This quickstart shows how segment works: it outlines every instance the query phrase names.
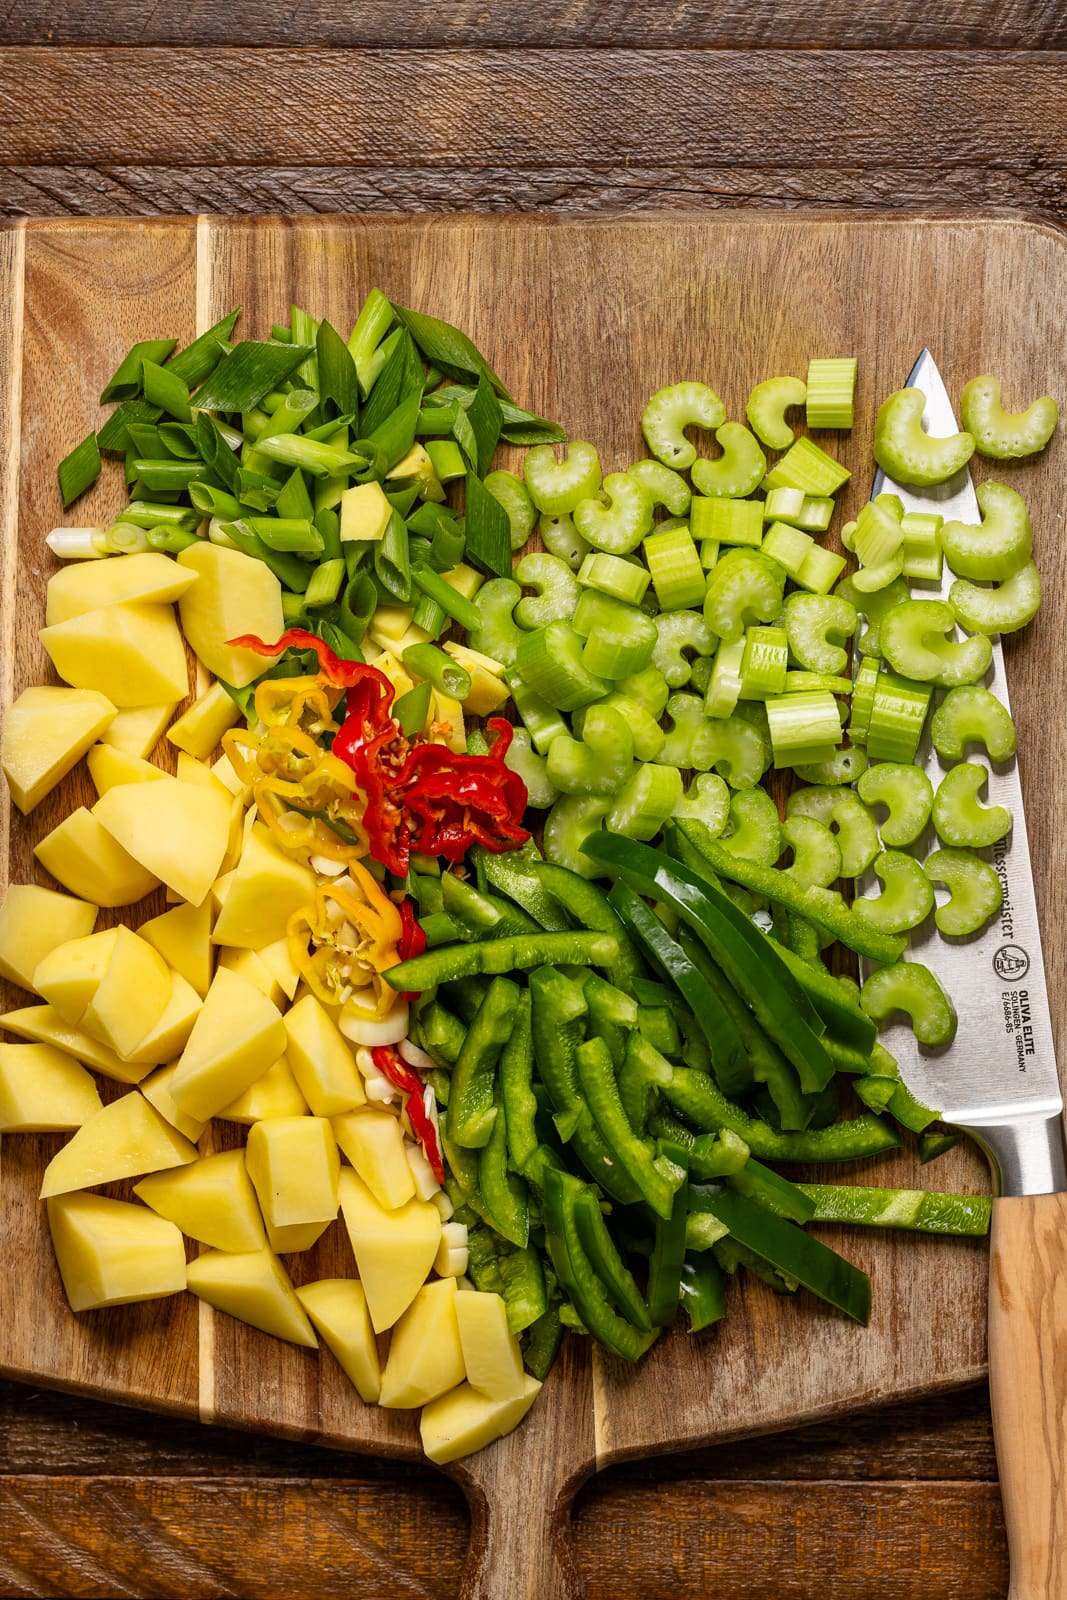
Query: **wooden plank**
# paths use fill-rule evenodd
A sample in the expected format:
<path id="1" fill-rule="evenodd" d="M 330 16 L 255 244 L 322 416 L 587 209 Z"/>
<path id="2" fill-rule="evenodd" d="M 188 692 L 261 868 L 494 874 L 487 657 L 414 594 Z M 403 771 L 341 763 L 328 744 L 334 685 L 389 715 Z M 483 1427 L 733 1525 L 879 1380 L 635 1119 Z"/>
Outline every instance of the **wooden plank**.
<path id="1" fill-rule="evenodd" d="M 989 150 L 1005 152 L 995 168 L 1031 158 L 1046 172 L 1063 166 L 1065 58 L 1062 52 L 975 50 L 926 54 L 923 72 L 904 71 L 897 52 L 681 50 L 527 51 L 183 49 L 179 77 L 169 48 L 56 50 L 29 47 L 0 53 L 0 144 L 5 167 L 129 164 L 131 150 L 147 166 L 189 167 L 232 162 L 240 166 L 351 166 L 402 173 L 416 165 L 454 172 L 470 166 L 615 168 L 624 157 L 650 165 L 760 167 L 941 165 L 985 162 Z"/>
<path id="2" fill-rule="evenodd" d="M 372 0 L 287 0 L 272 5 L 240 0 L 224 7 L 155 7 L 145 16 L 113 1 L 70 0 L 58 11 L 43 0 L 16 0 L 4 17 L 5 40 L 12 45 L 351 46 L 528 48 L 550 43 L 555 47 L 614 45 L 640 49 L 672 45 L 714 48 L 780 48 L 788 46 L 847 48 L 1058 48 L 1067 42 L 1067 23 L 1056 1 L 933 0 L 929 5 L 898 3 L 873 12 L 844 0 L 832 0 L 815 11 L 803 0 L 774 0 L 757 8 L 732 0 L 707 5 L 685 0 L 667 7 L 650 0 L 547 0 L 534 11 L 521 0 L 505 0 L 488 8 L 471 0 L 461 0 L 444 10 L 430 0 L 414 0 L 393 12 Z"/>

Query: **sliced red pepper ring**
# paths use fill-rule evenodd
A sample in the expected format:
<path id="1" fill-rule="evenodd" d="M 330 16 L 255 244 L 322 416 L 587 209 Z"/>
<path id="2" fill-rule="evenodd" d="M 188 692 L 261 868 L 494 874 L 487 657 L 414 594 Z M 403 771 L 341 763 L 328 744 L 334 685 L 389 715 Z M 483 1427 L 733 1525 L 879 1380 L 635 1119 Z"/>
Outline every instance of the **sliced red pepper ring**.
<path id="1" fill-rule="evenodd" d="M 439 1183 L 444 1183 L 444 1167 L 436 1129 L 423 1101 L 424 1087 L 416 1072 L 404 1062 L 396 1049 L 390 1046 L 379 1046 L 372 1049 L 371 1054 L 376 1069 L 406 1096 L 405 1107 L 414 1132 Z"/>
<path id="2" fill-rule="evenodd" d="M 314 651 L 319 661 L 321 673 L 334 685 L 346 688 L 359 681 L 360 677 L 369 671 L 375 671 L 362 662 L 342 660 L 317 636 L 304 629 L 292 628 L 285 631 L 275 643 L 267 643 L 254 634 L 242 635 L 227 641 L 228 646 L 249 649 L 269 657 L 278 658 L 292 647 Z"/>
<path id="3" fill-rule="evenodd" d="M 401 933 L 398 943 L 398 952 L 401 960 L 406 960 L 423 953 L 427 946 L 427 937 L 416 918 L 411 900 L 406 898 L 400 903 Z M 418 991 L 409 991 L 401 994 L 400 999 L 409 1004 L 418 998 Z"/>

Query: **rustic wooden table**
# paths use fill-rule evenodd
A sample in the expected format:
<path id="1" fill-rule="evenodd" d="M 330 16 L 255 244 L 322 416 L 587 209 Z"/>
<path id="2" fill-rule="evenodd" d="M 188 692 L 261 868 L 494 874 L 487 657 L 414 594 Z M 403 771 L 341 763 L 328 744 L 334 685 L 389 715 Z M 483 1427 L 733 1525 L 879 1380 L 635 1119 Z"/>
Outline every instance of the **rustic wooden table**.
<path id="1" fill-rule="evenodd" d="M 543 210 L 551 212 L 752 205 L 1021 211 L 1056 222 L 1067 216 L 1067 11 L 1058 0 L 901 0 L 876 8 L 845 0 L 659 4 L 659 0 L 500 0 L 491 7 L 466 0 L 201 0 L 193 5 L 120 6 L 113 0 L 8 0 L 0 26 L 0 211 L 8 215 L 349 211 Z M 459 1491 L 434 1472 L 219 1431 L 0 1383 L 0 1594 L 55 1596 L 445 1596 L 457 1593 L 469 1526 Z M 870 1413 L 828 1426 L 606 1472 L 580 1494 L 575 1510 L 577 1557 L 592 1600 L 619 1595 L 844 1600 L 1003 1596 L 1007 1565 L 986 1394 L 981 1388 Z"/>

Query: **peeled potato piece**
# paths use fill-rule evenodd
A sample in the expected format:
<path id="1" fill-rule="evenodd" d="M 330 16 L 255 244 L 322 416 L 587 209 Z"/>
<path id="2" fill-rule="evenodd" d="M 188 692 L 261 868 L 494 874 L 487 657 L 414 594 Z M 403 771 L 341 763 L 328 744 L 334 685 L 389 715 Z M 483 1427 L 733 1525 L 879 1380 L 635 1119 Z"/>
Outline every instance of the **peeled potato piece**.
<path id="1" fill-rule="evenodd" d="M 46 1166 L 40 1193 L 42 1199 L 191 1162 L 197 1158 L 196 1148 L 178 1132 L 136 1090 L 103 1107 L 79 1129 Z"/>
<path id="2" fill-rule="evenodd" d="M 48 1219 L 57 1261 L 69 1303 L 75 1312 L 163 1297 L 180 1292 L 187 1286 L 184 1243 L 177 1227 L 143 1207 L 92 1194 L 75 1193 L 48 1199 Z"/>

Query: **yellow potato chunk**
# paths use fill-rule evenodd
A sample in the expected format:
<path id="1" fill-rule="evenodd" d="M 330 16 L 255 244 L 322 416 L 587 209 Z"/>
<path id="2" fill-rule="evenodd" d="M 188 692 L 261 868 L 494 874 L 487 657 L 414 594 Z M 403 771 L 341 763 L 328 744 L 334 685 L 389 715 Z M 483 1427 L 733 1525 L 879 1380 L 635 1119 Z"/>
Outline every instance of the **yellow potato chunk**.
<path id="1" fill-rule="evenodd" d="M 464 702 L 464 710 L 479 716 L 493 715 L 508 700 L 509 690 L 504 678 L 505 668 L 503 664 L 482 653 L 452 641 L 446 641 L 443 648 L 455 661 L 469 672 L 471 677 L 471 689 Z"/>
<path id="2" fill-rule="evenodd" d="M 334 1117 L 332 1124 L 339 1147 L 382 1208 L 392 1210 L 404 1204 L 415 1195 L 415 1185 L 412 1170 L 405 1154 L 405 1140 L 398 1118 L 385 1109 L 366 1108 Z"/>
<path id="3" fill-rule="evenodd" d="M 316 1329 L 364 1401 L 370 1404 L 377 1403 L 381 1386 L 381 1373 L 376 1341 L 367 1308 L 363 1285 L 356 1279 L 323 1279 L 297 1288 L 296 1294 Z"/>
<path id="4" fill-rule="evenodd" d="M 179 749 L 206 762 L 220 743 L 223 733 L 236 724 L 241 715 L 237 703 L 217 681 L 185 711 L 167 731 L 166 738 Z"/>
<path id="5" fill-rule="evenodd" d="M 433 722 L 445 725 L 444 742 L 447 748 L 457 753 L 465 753 L 467 746 L 463 703 L 451 697 L 436 688 L 432 694 Z"/>
<path id="6" fill-rule="evenodd" d="M 40 631 L 40 639 L 61 679 L 77 688 L 99 690 L 117 707 L 140 707 L 182 700 L 188 692 L 188 671 L 183 642 L 172 607 L 128 602 L 89 611 Z"/>
<path id="7" fill-rule="evenodd" d="M 120 928 L 114 927 L 57 946 L 44 957 L 35 969 L 32 987 L 70 1023 L 79 1024 L 107 969 L 120 939 Z"/>
<path id="8" fill-rule="evenodd" d="M 32 990 L 34 971 L 44 956 L 63 943 L 90 936 L 98 914 L 98 907 L 83 900 L 35 885 L 14 883 L 8 887 L 0 908 L 0 976 L 28 990 Z"/>
<path id="9" fill-rule="evenodd" d="M 197 581 L 195 574 L 182 567 L 171 557 L 161 551 L 148 551 L 101 560 L 68 563 L 50 578 L 47 586 L 46 623 L 52 625 L 93 610 L 123 602 L 172 603 Z"/>
<path id="10" fill-rule="evenodd" d="M 91 1075 L 73 1058 L 51 1045 L 38 1043 L 20 1044 L 0 1043 L 0 1132 L 64 1131 L 77 1129 L 101 1109 L 100 1098 Z"/>
<path id="11" fill-rule="evenodd" d="M 103 743 L 97 743 L 89 750 L 86 759 L 90 775 L 99 797 L 112 787 L 134 783 L 155 782 L 168 776 L 164 771 L 150 762 L 117 747 Z"/>
<path id="12" fill-rule="evenodd" d="M 237 972 L 269 998 L 280 1010 L 286 997 L 280 984 L 257 952 L 251 949 L 235 947 L 218 947 L 218 966 Z"/>
<path id="13" fill-rule="evenodd" d="M 184 1049 L 202 1005 L 201 998 L 179 973 L 171 973 L 172 986 L 170 999 L 157 1023 L 128 1055 L 127 1059 L 151 1066 L 172 1060 Z"/>
<path id="14" fill-rule="evenodd" d="M 143 1178 L 133 1191 L 150 1208 L 179 1227 L 183 1233 L 207 1245 L 229 1253 L 253 1252 L 267 1247 L 266 1235 L 256 1196 L 246 1170 L 244 1150 L 236 1149 L 202 1157 L 188 1166 Z"/>
<path id="15" fill-rule="evenodd" d="M 176 1226 L 143 1207 L 92 1194 L 69 1194 L 48 1200 L 48 1219 L 57 1262 L 70 1306 L 76 1312 L 164 1297 L 182 1291 L 186 1286 L 185 1252 L 181 1235 Z"/>
<path id="16" fill-rule="evenodd" d="M 178 1109 L 204 1121 L 232 1102 L 271 1067 L 285 1049 L 285 1030 L 277 1008 L 241 976 L 222 968 L 215 975 L 171 1083 L 171 1094 Z"/>
<path id="17" fill-rule="evenodd" d="M 282 1265 L 271 1250 L 265 1249 L 237 1254 L 209 1251 L 188 1264 L 188 1288 L 210 1305 L 272 1336 L 310 1348 L 318 1348 L 315 1333 Z"/>
<path id="18" fill-rule="evenodd" d="M 199 575 L 199 581 L 178 600 L 183 632 L 194 652 L 210 672 L 237 688 L 245 687 L 264 670 L 265 658 L 252 650 L 230 646 L 226 641 L 250 633 L 271 644 L 281 636 L 285 626 L 281 601 L 281 585 L 265 564 L 238 551 L 204 542 L 186 548 L 177 558 L 179 565 Z"/>
<path id="19" fill-rule="evenodd" d="M 113 701 L 90 684 L 73 689 L 37 686 L 25 689 L 5 713 L 0 751 L 0 761 L 16 806 L 25 814 L 53 789 L 102 734 L 117 713 Z"/>
<path id="20" fill-rule="evenodd" d="M 413 1199 L 395 1210 L 384 1210 L 354 1170 L 341 1168 L 340 1195 L 342 1213 L 366 1295 L 369 1313 L 376 1333 L 392 1327 L 414 1299 L 429 1274 L 440 1241 L 442 1224 L 439 1210 L 431 1203 Z"/>
<path id="21" fill-rule="evenodd" d="M 331 1117 L 365 1103 L 364 1084 L 352 1052 L 336 1024 L 318 999 L 313 994 L 306 994 L 289 1009 L 284 1018 L 287 1039 L 286 1052 L 296 1081 L 315 1116 Z"/>
<path id="22" fill-rule="evenodd" d="M 337 1215 L 339 1203 L 339 1154 L 329 1122 L 315 1116 L 298 1116 L 258 1122 L 249 1129 L 246 1152 L 247 1172 L 257 1195 L 273 1250 L 283 1253 L 309 1248 Z"/>
<path id="23" fill-rule="evenodd" d="M 288 856 L 275 842 L 265 825 L 256 821 L 251 826 L 212 935 L 214 943 L 256 949 L 285 937 L 289 920 L 294 912 L 313 903 L 317 880 L 312 869 Z"/>
<path id="24" fill-rule="evenodd" d="M 180 783 L 177 779 L 168 777 L 152 785 L 134 783 L 109 789 L 95 804 L 92 812 L 124 850 L 149 871 L 192 904 L 200 904 L 208 894 L 225 855 L 229 838 L 232 800 L 220 790 Z"/>
<path id="25" fill-rule="evenodd" d="M 197 1158 L 196 1148 L 173 1128 L 136 1090 L 103 1107 L 80 1128 L 46 1166 L 40 1193 L 42 1200 L 51 1196 L 182 1165 Z"/>
<path id="26" fill-rule="evenodd" d="M 257 953 L 262 961 L 278 982 L 286 999 L 291 1002 L 294 998 L 300 981 L 300 973 L 293 959 L 292 952 L 287 938 L 282 938 L 258 948 Z"/>
<path id="27" fill-rule="evenodd" d="M 140 1089 L 145 1098 L 169 1123 L 194 1144 L 201 1138 L 207 1123 L 184 1114 L 177 1109 L 170 1093 L 170 1084 L 176 1071 L 178 1063 L 174 1061 L 159 1068 L 141 1081 Z"/>
<path id="28" fill-rule="evenodd" d="M 35 856 L 55 879 L 74 894 L 103 907 L 125 906 L 139 901 L 159 886 L 159 879 L 128 854 L 88 809 L 78 808 L 41 840 L 34 850 Z"/>
<path id="29" fill-rule="evenodd" d="M 213 910 L 208 896 L 199 904 L 181 904 L 141 925 L 138 935 L 154 947 L 173 970 L 182 976 L 202 998 L 207 992 L 213 972 L 215 949 L 211 941 Z"/>
<path id="30" fill-rule="evenodd" d="M 31 1041 L 51 1044 L 114 1081 L 136 1085 L 148 1074 L 149 1065 L 124 1061 L 113 1051 L 76 1026 L 66 1022 L 52 1006 L 46 1004 L 18 1009 L 0 1016 L 0 1027 Z"/>
<path id="31" fill-rule="evenodd" d="M 352 541 L 377 541 L 382 539 L 391 517 L 393 509 L 378 481 L 347 488 L 342 492 L 340 500 L 340 538 L 342 543 Z"/>
<path id="32" fill-rule="evenodd" d="M 125 926 L 118 926 L 115 946 L 105 971 L 79 1022 L 83 1029 L 127 1059 L 136 1058 L 154 1066 L 176 1052 L 176 1046 L 155 1056 L 138 1048 L 163 1025 L 173 1027 L 174 976 L 158 952 Z M 193 994 L 194 1007 L 199 1007 L 199 998 Z M 49 961 L 56 959 L 60 953 L 55 951 Z"/>
<path id="33" fill-rule="evenodd" d="M 287 1058 L 283 1055 L 262 1077 L 258 1079 L 241 1095 L 218 1113 L 221 1118 L 247 1125 L 272 1119 L 309 1115 L 309 1109 L 292 1073 Z"/>
<path id="34" fill-rule="evenodd" d="M 427 1283 L 416 1295 L 411 1305 L 398 1320 L 391 1333 L 388 1356 L 383 1372 L 379 1404 L 386 1408 L 412 1409 L 435 1399 L 463 1381 L 465 1370 L 456 1312 L 457 1292 L 455 1279 L 450 1277 Z"/>
<path id="35" fill-rule="evenodd" d="M 442 574 L 443 579 L 458 593 L 467 599 L 472 600 L 484 582 L 482 575 L 468 565 L 462 563 Z"/>
<path id="36" fill-rule="evenodd" d="M 429 1404 L 423 1410 L 420 1423 L 420 1434 L 424 1451 L 428 1459 L 438 1464 L 446 1464 L 471 1454 L 511 1432 L 528 1412 L 541 1388 L 540 1381 L 526 1374 L 523 1393 L 518 1400 L 492 1401 L 466 1382 Z"/>
<path id="37" fill-rule="evenodd" d="M 505 1302 L 499 1294 L 474 1291 L 459 1293 L 456 1303 L 457 1322 L 467 1379 L 474 1388 L 491 1400 L 507 1401 L 520 1399 L 524 1389 L 523 1357 L 519 1342 L 509 1328 Z"/>
<path id="38" fill-rule="evenodd" d="M 162 703 L 119 710 L 110 725 L 101 736 L 101 741 L 134 756 L 145 758 L 154 750 L 173 714 L 177 702 L 170 700 Z"/>

